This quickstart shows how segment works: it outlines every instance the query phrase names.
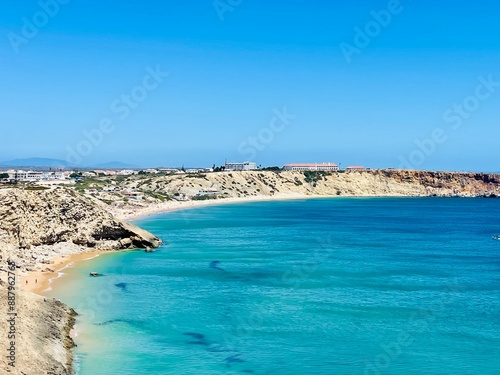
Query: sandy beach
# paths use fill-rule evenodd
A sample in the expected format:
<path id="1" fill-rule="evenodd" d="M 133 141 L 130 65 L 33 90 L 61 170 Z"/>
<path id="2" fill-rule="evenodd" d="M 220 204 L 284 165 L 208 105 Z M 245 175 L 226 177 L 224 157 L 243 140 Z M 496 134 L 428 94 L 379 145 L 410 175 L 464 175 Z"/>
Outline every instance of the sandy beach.
<path id="1" fill-rule="evenodd" d="M 64 275 L 63 271 L 68 268 L 73 266 L 78 262 L 89 260 L 109 251 L 101 250 L 92 250 L 81 253 L 69 255 L 62 255 L 51 259 L 49 264 L 45 264 L 42 266 L 21 276 L 19 280 L 20 286 L 25 290 L 41 295 L 51 290 L 53 283 L 58 279 Z"/>
<path id="2" fill-rule="evenodd" d="M 243 203 L 269 201 L 292 200 L 323 198 L 333 197 L 335 196 L 313 195 L 307 195 L 299 193 L 291 193 L 287 194 L 278 194 L 271 196 L 258 196 L 238 198 L 227 198 L 198 201 L 169 201 L 144 207 L 130 208 L 125 209 L 113 208 L 110 210 L 118 219 L 127 220 L 135 220 L 152 215 L 187 209 L 208 206 Z"/>

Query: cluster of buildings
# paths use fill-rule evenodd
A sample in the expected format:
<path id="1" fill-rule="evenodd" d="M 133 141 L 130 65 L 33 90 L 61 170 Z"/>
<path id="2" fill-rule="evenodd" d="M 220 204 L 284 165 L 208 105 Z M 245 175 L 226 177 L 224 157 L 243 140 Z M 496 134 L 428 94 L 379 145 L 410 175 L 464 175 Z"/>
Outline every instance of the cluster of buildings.
<path id="1" fill-rule="evenodd" d="M 339 165 L 334 163 L 328 162 L 330 163 L 300 163 L 288 164 L 284 165 L 283 170 L 288 171 L 323 171 L 336 172 L 340 170 Z M 241 171 L 258 170 L 257 166 L 255 162 L 225 162 L 225 171 Z M 367 171 L 368 168 L 361 166 L 350 166 L 345 169 L 348 172 L 359 171 L 357 172 Z"/>
<path id="2" fill-rule="evenodd" d="M 29 171 L 22 170 L 8 170 L 3 173 L 8 174 L 8 180 L 13 181 L 31 182 L 50 181 L 69 181 L 71 172 L 67 171 L 36 171 L 28 170 Z"/>
<path id="3" fill-rule="evenodd" d="M 286 164 L 283 169 L 287 171 L 339 171 L 339 165 L 332 163 L 324 163 L 320 164 L 316 163 L 312 164 L 300 163 L 296 163 L 298 164 Z"/>
<path id="4" fill-rule="evenodd" d="M 34 182 L 41 183 L 69 183 L 73 172 L 60 170 L 39 171 L 27 170 L 15 170 L 11 169 L 2 173 L 8 174 L 8 178 L 5 178 L 3 182 L 10 181 L 34 183 Z M 118 176 L 127 176 L 139 174 L 180 173 L 178 174 L 189 173 L 197 173 L 212 172 L 214 168 L 198 168 L 194 169 L 174 168 L 149 168 L 151 169 L 137 170 L 128 169 L 118 170 L 92 170 L 81 173 L 81 177 Z M 335 172 L 340 171 L 339 165 L 335 163 L 297 163 L 293 164 L 288 164 L 284 165 L 283 170 L 288 171 L 320 171 Z M 256 163 L 248 161 L 244 162 L 229 162 L 225 161 L 224 171 L 250 171 L 259 169 Z M 369 170 L 368 168 L 361 166 L 350 166 L 344 169 L 347 172 L 361 172 Z"/>
<path id="5" fill-rule="evenodd" d="M 301 163 L 303 164 L 286 164 L 282 170 L 297 171 L 333 171 L 335 172 L 340 170 L 339 165 L 334 163 L 313 163 L 307 164 Z M 369 170 L 369 169 L 363 166 L 350 166 L 345 169 L 346 172 L 363 172 Z"/>
<path id="6" fill-rule="evenodd" d="M 128 176 L 140 174 L 145 174 L 176 173 L 180 174 L 187 173 L 195 173 L 210 172 L 214 170 L 211 168 L 183 169 L 184 168 L 149 168 L 151 169 L 134 170 L 130 169 L 118 170 L 96 170 L 86 171 L 82 173 L 83 178 L 84 177 L 113 176 Z"/>
<path id="7" fill-rule="evenodd" d="M 86 171 L 82 173 L 83 178 L 84 177 L 88 177 L 107 176 L 118 176 L 116 175 L 126 176 L 136 174 L 139 172 L 135 170 L 92 170 L 90 171 Z"/>

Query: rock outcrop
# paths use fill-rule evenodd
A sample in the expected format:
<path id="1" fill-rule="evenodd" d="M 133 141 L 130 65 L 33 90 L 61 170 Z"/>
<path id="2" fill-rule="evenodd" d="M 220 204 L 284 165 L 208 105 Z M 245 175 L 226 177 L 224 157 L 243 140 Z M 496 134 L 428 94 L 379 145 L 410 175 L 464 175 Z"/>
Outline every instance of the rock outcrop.
<path id="1" fill-rule="evenodd" d="M 75 345 L 70 335 L 75 319 L 76 312 L 57 300 L 47 298 L 21 290 L 15 290 L 15 299 L 17 316 L 15 318 L 15 335 L 7 340 L 7 332 L 13 332 L 6 318 L 0 320 L 0 330 L 2 337 L 0 344 L 2 355 L 0 361 L 0 373 L 17 375 L 22 374 L 38 374 L 71 375 L 73 356 L 71 350 Z M 0 288 L 2 292 L 0 299 L 1 306 L 7 306 L 6 284 L 0 280 Z M 13 347 L 15 355 L 13 362 L 8 356 L 11 352 Z"/>
<path id="2" fill-rule="evenodd" d="M 69 335 L 74 323 L 75 311 L 58 301 L 42 297 L 20 289 L 16 285 L 13 291 L 15 297 L 7 295 L 7 260 L 13 261 L 18 269 L 27 270 L 47 261 L 54 256 L 81 252 L 90 248 L 114 250 L 132 248 L 149 248 L 158 247 L 162 241 L 150 233 L 126 222 L 116 219 L 107 211 L 104 203 L 82 195 L 70 189 L 60 189 L 41 191 L 31 191 L 14 188 L 0 190 L 0 291 L 0 304 L 7 308 L 9 298 L 15 298 L 16 312 L 15 335 L 15 348 L 16 356 L 15 367 L 9 366 L 7 355 L 10 343 L 6 336 L 10 328 L 6 318 L 0 320 L 0 346 L 2 354 L 0 361 L 0 374 L 41 374 L 68 375 L 72 374 L 72 357 L 71 348 L 75 345 Z"/>
<path id="3" fill-rule="evenodd" d="M 57 255 L 79 252 L 86 248 L 93 248 L 107 250 L 115 250 L 131 248 L 137 248 L 158 247 L 161 243 L 160 239 L 132 224 L 116 219 L 106 209 L 105 204 L 97 200 L 83 196 L 72 190 L 59 188 L 54 190 L 40 191 L 31 191 L 16 189 L 10 189 L 0 190 L 0 244 L 2 244 L 0 255 L 3 259 L 8 256 L 20 267 L 25 267 L 45 261 Z"/>

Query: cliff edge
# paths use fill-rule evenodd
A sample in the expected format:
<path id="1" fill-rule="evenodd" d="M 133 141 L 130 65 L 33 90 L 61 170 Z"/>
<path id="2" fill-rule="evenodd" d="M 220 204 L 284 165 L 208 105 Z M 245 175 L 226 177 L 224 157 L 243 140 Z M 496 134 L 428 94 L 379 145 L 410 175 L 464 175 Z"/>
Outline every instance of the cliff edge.
<path id="1" fill-rule="evenodd" d="M 220 198 L 255 197 L 292 194 L 300 194 L 306 196 L 354 196 L 358 197 L 385 196 L 395 197 L 399 196 L 416 197 L 431 196 L 454 197 L 489 197 L 500 196 L 500 175 L 479 173 L 443 172 L 398 170 L 370 170 L 361 172 L 331 172 L 311 171 L 307 172 L 281 171 L 276 172 L 264 171 L 226 172 L 154 176 L 131 176 L 121 183 L 123 187 L 138 190 L 150 195 L 159 193 L 166 197 L 184 196 L 189 199 L 198 195 L 207 190 L 216 190 Z"/>
<path id="2" fill-rule="evenodd" d="M 38 263 L 44 263 L 55 256 L 80 252 L 86 249 L 114 250 L 150 247 L 154 248 L 160 246 L 161 240 L 147 231 L 143 230 L 132 224 L 114 218 L 112 214 L 107 211 L 105 205 L 98 200 L 83 196 L 70 189 L 60 189 L 40 191 L 31 191 L 16 189 L 0 190 L 0 255 L 1 265 L 3 269 L 7 257 L 16 263 L 17 267 L 25 270 Z"/>
<path id="3" fill-rule="evenodd" d="M 71 190 L 61 188 L 53 190 L 33 191 L 13 188 L 0 190 L 0 303 L 5 313 L 0 322 L 0 346 L 2 354 L 0 361 L 0 374 L 39 374 L 68 375 L 72 374 L 72 349 L 75 345 L 69 335 L 74 323 L 75 311 L 57 300 L 42 297 L 20 289 L 17 283 L 18 271 L 28 270 L 46 262 L 54 256 L 77 253 L 93 248 L 107 250 L 115 250 L 131 248 L 158 247 L 162 243 L 159 238 L 131 224 L 114 218 L 106 209 L 105 204 L 97 200 L 83 196 Z M 15 307 L 15 314 L 7 315 L 8 308 L 13 303 Z M 9 358 L 8 353 L 14 353 L 15 362 Z"/>

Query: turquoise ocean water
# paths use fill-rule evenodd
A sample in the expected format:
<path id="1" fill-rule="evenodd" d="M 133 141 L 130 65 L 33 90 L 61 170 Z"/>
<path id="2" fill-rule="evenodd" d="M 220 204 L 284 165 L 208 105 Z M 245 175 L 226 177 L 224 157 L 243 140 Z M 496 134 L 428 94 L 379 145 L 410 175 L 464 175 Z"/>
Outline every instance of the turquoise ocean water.
<path id="1" fill-rule="evenodd" d="M 155 254 L 135 251 L 103 255 L 69 269 L 50 294 L 64 301 L 80 312 L 77 322 L 76 372 L 80 375 L 119 374 L 486 374 L 500 374 L 500 242 L 491 237 L 500 234 L 500 199 L 478 199 L 405 198 L 348 199 L 329 199 L 224 205 L 174 212 L 139 220 L 137 224 L 161 237 L 166 243 Z M 100 272 L 105 276 L 94 278 L 87 276 L 90 271 Z"/>

